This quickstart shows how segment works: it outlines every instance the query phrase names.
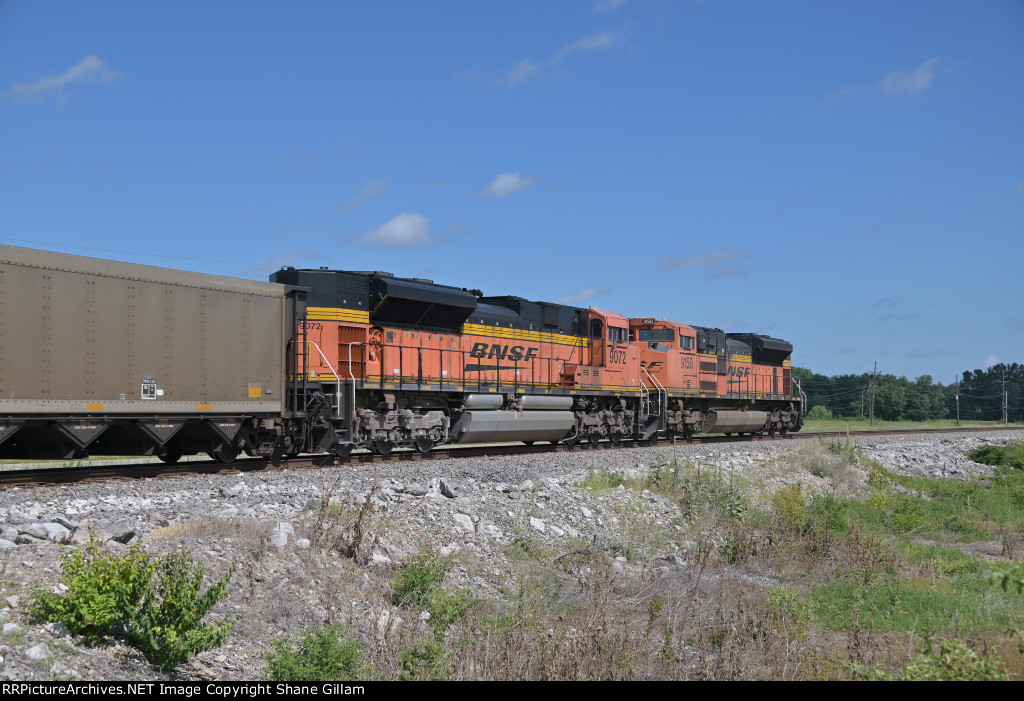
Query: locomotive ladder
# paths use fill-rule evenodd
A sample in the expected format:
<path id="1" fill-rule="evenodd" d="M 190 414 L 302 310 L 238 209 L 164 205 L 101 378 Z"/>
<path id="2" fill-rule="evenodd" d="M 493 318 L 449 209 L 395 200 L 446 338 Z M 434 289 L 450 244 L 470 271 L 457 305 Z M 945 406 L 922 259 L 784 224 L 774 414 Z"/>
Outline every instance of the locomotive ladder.
<path id="1" fill-rule="evenodd" d="M 651 380 L 653 387 L 649 389 L 641 377 L 641 387 L 640 410 L 638 414 L 638 433 L 645 439 L 659 431 L 665 430 L 667 426 L 667 390 L 646 368 L 641 367 L 645 375 Z M 651 392 L 657 390 L 657 416 L 653 418 L 654 408 L 654 403 L 651 397 Z"/>

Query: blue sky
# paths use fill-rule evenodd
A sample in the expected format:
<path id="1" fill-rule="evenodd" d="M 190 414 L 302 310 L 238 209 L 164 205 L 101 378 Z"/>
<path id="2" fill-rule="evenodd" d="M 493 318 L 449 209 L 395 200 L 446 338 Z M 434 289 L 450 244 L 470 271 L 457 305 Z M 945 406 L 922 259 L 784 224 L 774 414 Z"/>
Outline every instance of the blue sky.
<path id="1" fill-rule="evenodd" d="M 656 0 L 556 2 L 175 2 L 0 2 L 0 242 L 262 280 L 281 265 L 383 270 L 481 290 L 783 337 L 795 345 L 794 363 L 824 373 L 879 371 L 951 382 L 958 372 L 997 362 L 1024 362 L 1021 264 L 1024 246 L 1024 2 L 696 2 Z"/>

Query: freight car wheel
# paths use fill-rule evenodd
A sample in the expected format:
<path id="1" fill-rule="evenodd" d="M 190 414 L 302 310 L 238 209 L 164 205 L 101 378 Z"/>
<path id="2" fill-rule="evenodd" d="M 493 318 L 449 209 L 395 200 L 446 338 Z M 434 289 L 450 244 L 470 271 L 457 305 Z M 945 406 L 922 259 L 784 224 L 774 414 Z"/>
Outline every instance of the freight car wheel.
<path id="1" fill-rule="evenodd" d="M 375 439 L 371 445 L 373 452 L 384 457 L 388 457 L 392 452 L 395 446 L 395 444 L 389 440 L 383 439 Z"/>
<path id="2" fill-rule="evenodd" d="M 415 445 L 418 451 L 422 454 L 426 454 L 430 452 L 433 446 L 433 442 L 429 439 L 425 438 L 415 439 Z"/>
<path id="3" fill-rule="evenodd" d="M 612 443 L 617 445 L 621 443 L 622 438 L 621 434 L 615 433 L 611 433 L 609 437 L 611 442 Z"/>
<path id="4" fill-rule="evenodd" d="M 531 440 L 525 441 L 526 440 L 522 441 L 524 445 L 528 446 L 532 446 L 535 442 Z M 551 441 L 552 444 L 556 444 L 559 442 L 557 441 Z"/>
<path id="5" fill-rule="evenodd" d="M 590 442 L 592 446 L 596 447 L 598 445 L 600 438 L 599 434 L 595 433 L 591 433 L 588 437 Z"/>

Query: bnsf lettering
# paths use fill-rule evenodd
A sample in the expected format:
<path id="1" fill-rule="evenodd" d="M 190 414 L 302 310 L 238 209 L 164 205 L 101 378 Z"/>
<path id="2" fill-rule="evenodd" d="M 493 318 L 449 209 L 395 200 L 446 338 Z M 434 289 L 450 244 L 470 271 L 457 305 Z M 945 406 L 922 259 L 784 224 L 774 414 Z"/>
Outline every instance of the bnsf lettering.
<path id="1" fill-rule="evenodd" d="M 470 356 L 474 358 L 482 359 L 482 358 L 517 361 L 522 360 L 528 361 L 538 357 L 539 353 L 539 348 L 534 347 L 512 346 L 496 344 L 490 345 L 483 343 L 475 343 L 471 349 Z"/>
<path id="2" fill-rule="evenodd" d="M 745 377 L 749 376 L 751 368 L 747 367 L 733 367 L 735 366 L 729 368 L 729 375 L 737 377 Z"/>
<path id="3" fill-rule="evenodd" d="M 694 367 L 694 361 L 692 356 L 681 356 L 681 369 L 687 369 L 692 370 Z"/>

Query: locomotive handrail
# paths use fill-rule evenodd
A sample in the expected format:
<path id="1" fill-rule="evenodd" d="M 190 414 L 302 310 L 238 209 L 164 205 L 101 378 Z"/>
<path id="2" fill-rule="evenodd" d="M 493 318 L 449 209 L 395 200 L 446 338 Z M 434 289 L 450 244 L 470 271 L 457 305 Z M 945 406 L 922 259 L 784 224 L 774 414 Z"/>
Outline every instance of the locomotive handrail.
<path id="1" fill-rule="evenodd" d="M 660 409 L 659 422 L 662 417 L 667 415 L 667 404 L 668 394 L 666 388 L 648 371 L 646 367 L 641 366 L 641 370 L 649 377 L 656 388 L 658 388 Z M 640 383 L 643 384 L 642 378 Z M 660 399 L 664 396 L 663 400 Z"/>
<path id="2" fill-rule="evenodd" d="M 341 380 L 338 374 L 330 364 L 323 352 L 315 341 L 310 340 L 309 342 L 316 348 L 324 363 L 332 373 L 336 379 L 337 383 L 336 398 L 336 418 L 341 418 Z"/>

